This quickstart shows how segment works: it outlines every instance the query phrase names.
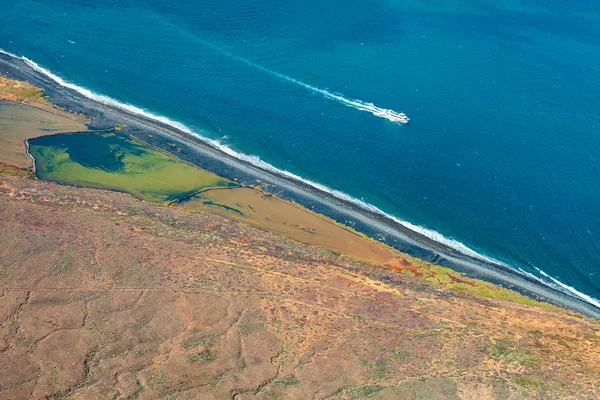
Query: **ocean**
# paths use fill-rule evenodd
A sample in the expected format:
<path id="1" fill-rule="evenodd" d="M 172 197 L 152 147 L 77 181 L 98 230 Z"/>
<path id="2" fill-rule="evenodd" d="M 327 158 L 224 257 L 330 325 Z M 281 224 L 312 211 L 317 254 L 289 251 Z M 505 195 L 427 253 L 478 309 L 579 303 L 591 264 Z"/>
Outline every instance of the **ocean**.
<path id="1" fill-rule="evenodd" d="M 456 0 L 448 2 L 331 0 L 327 2 L 255 0 L 99 0 L 21 0 L 4 3 L 0 17 L 0 49 L 23 56 L 67 81 L 172 120 L 245 157 L 330 189 L 367 207 L 374 207 L 433 237 L 460 249 L 498 260 L 547 281 L 600 306 L 600 234 L 600 3 L 591 0 L 534 2 L 529 0 L 480 1 Z M 408 125 L 393 123 L 383 112 L 387 109 L 405 113 L 412 119 Z"/>

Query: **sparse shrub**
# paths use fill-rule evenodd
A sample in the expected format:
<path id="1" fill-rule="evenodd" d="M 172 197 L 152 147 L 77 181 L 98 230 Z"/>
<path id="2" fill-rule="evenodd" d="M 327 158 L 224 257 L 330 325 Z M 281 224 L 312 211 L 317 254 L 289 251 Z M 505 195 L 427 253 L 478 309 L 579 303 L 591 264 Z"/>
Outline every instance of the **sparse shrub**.
<path id="1" fill-rule="evenodd" d="M 515 362 L 524 365 L 533 365 L 535 361 L 535 357 L 533 355 L 517 350 L 510 342 L 504 341 L 500 341 L 492 346 L 492 351 L 491 355 L 496 358 L 500 359 L 508 363 Z"/>
<path id="2" fill-rule="evenodd" d="M 541 383 L 540 380 L 530 377 L 522 376 L 515 379 L 515 383 L 523 388 L 531 390 L 532 389 L 537 389 L 541 387 Z"/>
<path id="3" fill-rule="evenodd" d="M 510 386 L 503 382 L 497 385 L 493 388 L 492 392 L 496 399 L 501 400 L 507 400 L 510 398 L 511 394 Z"/>
<path id="4" fill-rule="evenodd" d="M 398 347 L 392 351 L 392 357 L 398 361 L 408 360 L 411 356 L 411 354 L 409 350 L 401 347 Z"/>
<path id="5" fill-rule="evenodd" d="M 205 362 L 211 362 L 215 359 L 215 355 L 209 350 L 211 349 L 206 349 L 202 351 L 197 353 L 190 356 L 190 362 L 194 363 L 200 360 L 204 361 Z"/>
<path id="6" fill-rule="evenodd" d="M 397 396 L 397 398 L 406 399 L 432 400 L 439 399 L 449 400 L 450 399 L 458 399 L 456 392 L 456 385 L 452 380 L 443 378 L 427 378 L 422 380 L 411 381 L 403 382 L 394 388 L 394 392 Z"/>
<path id="7" fill-rule="evenodd" d="M 386 387 L 379 385 L 366 385 L 346 390 L 345 394 L 348 399 L 363 399 L 368 398 L 376 394 L 384 389 Z"/>
<path id="8" fill-rule="evenodd" d="M 388 359 L 380 359 L 371 365 L 373 372 L 373 373 L 377 378 L 381 378 L 388 372 L 390 363 Z"/>
<path id="9" fill-rule="evenodd" d="M 240 322 L 238 326 L 238 330 L 239 329 L 241 335 L 246 336 L 255 331 L 255 326 L 247 322 Z"/>
<path id="10" fill-rule="evenodd" d="M 166 376 L 166 371 L 162 371 L 151 374 L 150 377 L 149 375 L 148 381 L 150 388 L 154 387 L 163 383 Z"/>
<path id="11" fill-rule="evenodd" d="M 183 349 L 188 349 L 199 346 L 201 344 L 205 347 L 209 347 L 213 345 L 214 340 L 212 337 L 208 336 L 203 337 L 197 336 L 191 336 L 183 340 L 182 345 Z"/>
<path id="12" fill-rule="evenodd" d="M 294 385 L 296 385 L 299 383 L 299 379 L 293 375 L 288 377 L 278 379 L 273 382 L 273 385 L 282 387 L 286 387 Z"/>

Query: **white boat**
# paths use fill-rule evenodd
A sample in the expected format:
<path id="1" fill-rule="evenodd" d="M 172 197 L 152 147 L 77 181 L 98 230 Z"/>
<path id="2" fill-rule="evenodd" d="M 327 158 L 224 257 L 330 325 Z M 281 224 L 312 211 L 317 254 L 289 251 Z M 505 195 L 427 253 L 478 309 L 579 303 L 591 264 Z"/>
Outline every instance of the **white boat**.
<path id="1" fill-rule="evenodd" d="M 401 123 L 408 124 L 410 120 L 410 119 L 404 112 L 398 113 L 390 109 L 387 109 L 380 112 L 376 113 L 376 115 L 383 117 L 391 121 Z"/>

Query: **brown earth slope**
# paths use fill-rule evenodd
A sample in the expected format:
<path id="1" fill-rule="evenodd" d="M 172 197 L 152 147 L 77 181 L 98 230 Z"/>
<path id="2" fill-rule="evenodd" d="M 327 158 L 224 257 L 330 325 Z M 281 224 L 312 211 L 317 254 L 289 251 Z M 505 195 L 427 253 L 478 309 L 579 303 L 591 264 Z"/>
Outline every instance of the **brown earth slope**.
<path id="1" fill-rule="evenodd" d="M 599 398 L 600 373 L 600 324 L 563 310 L 549 310 L 456 292 L 392 270 L 378 268 L 208 213 L 191 214 L 170 208 L 152 206 L 120 193 L 66 187 L 0 173 L 0 398 L 155 399 L 364 399 L 438 399 Z"/>

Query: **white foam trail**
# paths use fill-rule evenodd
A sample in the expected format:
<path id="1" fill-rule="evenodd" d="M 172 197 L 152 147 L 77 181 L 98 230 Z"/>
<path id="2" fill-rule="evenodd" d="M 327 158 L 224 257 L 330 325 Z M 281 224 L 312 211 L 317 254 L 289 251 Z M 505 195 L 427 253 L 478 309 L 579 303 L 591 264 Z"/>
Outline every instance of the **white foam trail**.
<path id="1" fill-rule="evenodd" d="M 240 153 L 217 141 L 198 134 L 183 124 L 163 116 L 157 115 L 132 105 L 120 102 L 110 97 L 95 93 L 90 90 L 66 81 L 28 58 L 15 55 L 0 49 L 0 53 L 22 60 L 33 69 L 51 79 L 60 85 L 71 89 L 92 100 L 142 117 L 160 122 L 199 139 L 211 146 L 239 160 L 246 162 L 259 168 L 303 183 L 333 196 L 339 199 L 353 204 L 359 207 L 390 219 L 412 231 L 416 232 L 432 240 L 455 250 L 462 254 L 487 262 L 510 266 L 496 259 L 482 255 L 453 239 L 444 236 L 438 232 L 399 219 L 381 210 L 375 206 L 353 197 L 345 193 L 328 187 L 319 183 L 305 179 L 288 171 L 279 169 L 255 156 Z M 544 272 L 536 268 L 541 274 L 547 277 L 564 289 L 581 299 L 600 308 L 600 301 L 593 298 L 549 276 Z M 538 277 L 528 273 L 519 268 L 520 272 L 532 277 L 542 283 L 547 284 Z"/>
<path id="2" fill-rule="evenodd" d="M 372 103 L 354 99 L 347 98 L 340 94 L 333 93 L 306 83 L 296 79 L 272 70 L 261 65 L 246 59 L 203 40 L 196 39 L 211 48 L 229 57 L 237 60 L 259 70 L 283 80 L 297 85 L 316 93 L 320 94 L 326 98 L 332 100 L 339 102 L 339 103 L 357 110 L 368 112 L 378 117 L 384 118 L 393 122 L 398 122 L 397 118 L 390 117 L 387 112 L 392 111 L 396 113 L 395 111 L 386 109 L 379 107 Z"/>

